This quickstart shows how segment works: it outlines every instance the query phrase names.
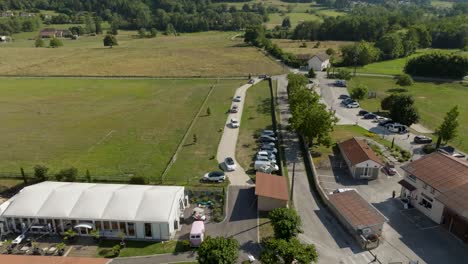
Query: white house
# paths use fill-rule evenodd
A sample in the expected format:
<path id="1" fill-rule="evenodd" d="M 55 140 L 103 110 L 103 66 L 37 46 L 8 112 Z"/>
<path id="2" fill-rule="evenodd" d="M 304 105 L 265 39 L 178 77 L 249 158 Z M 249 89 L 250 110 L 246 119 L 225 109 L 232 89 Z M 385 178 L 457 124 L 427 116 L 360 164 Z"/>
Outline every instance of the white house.
<path id="1" fill-rule="evenodd" d="M 37 233 L 62 233 L 69 229 L 73 229 L 80 235 L 90 235 L 90 230 L 98 230 L 103 237 L 115 237 L 122 232 L 126 238 L 144 240 L 168 240 L 174 237 L 175 233 L 181 226 L 180 219 L 186 206 L 188 206 L 188 200 L 184 195 L 184 187 L 173 186 L 132 185 L 58 182 L 48 181 L 26 187 L 0 206 L 0 233 L 22 233 L 26 232 Z"/>
<path id="2" fill-rule="evenodd" d="M 401 167 L 405 172 L 405 178 L 398 183 L 402 186 L 400 197 L 407 200 L 413 206 L 435 222 L 444 226 L 451 232 L 457 236 L 466 243 L 468 242 L 468 164 L 466 161 L 443 154 L 439 152 L 435 152 L 425 156 L 413 162 Z"/>
<path id="3" fill-rule="evenodd" d="M 310 59 L 308 61 L 308 69 L 314 69 L 314 71 L 323 71 L 330 67 L 331 65 L 329 59 L 329 55 L 325 53 L 320 53 L 315 55 Z"/>
<path id="4" fill-rule="evenodd" d="M 376 155 L 367 143 L 363 140 L 359 140 L 354 137 L 350 139 L 337 144 L 347 165 L 353 177 L 357 179 L 376 179 L 379 175 L 381 169 L 384 164 L 382 160 Z"/>

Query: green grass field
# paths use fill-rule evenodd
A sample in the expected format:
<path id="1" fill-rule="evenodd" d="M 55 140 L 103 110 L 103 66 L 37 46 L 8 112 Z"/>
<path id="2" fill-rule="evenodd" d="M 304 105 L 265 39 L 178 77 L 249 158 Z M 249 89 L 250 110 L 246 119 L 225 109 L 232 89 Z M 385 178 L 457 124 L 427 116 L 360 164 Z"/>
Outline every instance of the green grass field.
<path id="1" fill-rule="evenodd" d="M 413 57 L 419 56 L 431 52 L 436 51 L 446 53 L 455 52 L 459 52 L 463 54 L 468 54 L 468 52 L 463 52 L 459 50 L 435 49 L 420 49 L 416 53 L 412 55 L 407 58 L 401 58 L 392 60 L 382 61 L 374 63 L 369 64 L 362 67 L 357 67 L 357 72 L 362 73 L 385 74 L 391 75 L 395 75 L 402 74 L 404 67 L 406 64 L 407 60 Z M 344 67 L 349 70 L 353 71 L 355 67 Z"/>
<path id="2" fill-rule="evenodd" d="M 157 242 L 135 241 L 130 240 L 125 242 L 126 246 L 122 248 L 120 252 L 119 257 L 126 257 L 141 256 L 159 254 L 172 253 L 183 252 L 191 249 L 179 241 L 175 240 L 164 242 Z M 114 245 L 119 245 L 120 241 L 105 240 L 100 243 L 96 253 L 96 257 L 105 257 L 111 250 Z"/>
<path id="3" fill-rule="evenodd" d="M 283 68 L 278 64 L 253 47 L 246 46 L 241 38 L 234 38 L 239 32 L 208 32 L 188 34 L 182 34 L 176 37 L 159 34 L 156 38 L 148 39 L 137 39 L 135 31 L 120 31 L 117 37 L 119 46 L 112 48 L 103 47 L 102 36 L 84 36 L 76 40 L 65 39 L 63 48 L 34 48 L 34 42 L 33 38 L 38 32 L 23 33 L 13 36 L 16 41 L 0 45 L 0 75 L 55 76 L 217 76 L 246 76 L 250 74 L 277 74 L 283 72 Z"/>
<path id="4" fill-rule="evenodd" d="M 414 96 L 417 107 L 421 116 L 421 123 L 431 129 L 434 130 L 441 124 L 445 115 L 453 106 L 458 105 L 460 113 L 460 118 L 459 137 L 449 143 L 465 151 L 468 151 L 468 125 L 468 104 L 464 101 L 468 96 L 468 83 L 452 82 L 435 83 L 433 82 L 415 82 L 415 84 L 407 88 L 407 93 Z M 380 100 L 391 94 L 389 89 L 396 88 L 402 88 L 395 84 L 395 80 L 387 78 L 367 77 L 354 77 L 350 84 L 351 88 L 356 83 L 361 83 L 366 85 L 370 91 L 376 92 L 377 98 L 364 100 L 360 103 L 363 108 L 369 111 L 377 111 L 380 107 Z"/>
<path id="5" fill-rule="evenodd" d="M 193 128 L 191 132 L 188 136 L 172 168 L 170 169 L 166 179 L 164 180 L 164 184 L 173 183 L 183 183 L 189 185 L 193 185 L 198 183 L 200 179 L 206 172 L 216 170 L 218 167 L 216 156 L 218 146 L 227 118 L 229 107 L 232 103 L 232 99 L 236 89 L 245 83 L 244 79 L 239 81 L 219 82 L 215 87 Z M 193 137 L 194 133 L 197 137 L 197 143 L 193 144 Z M 207 109 L 209 106 L 211 114 L 207 116 Z"/>
<path id="6" fill-rule="evenodd" d="M 134 174 L 158 180 L 193 118 L 216 80 L 180 80 L 78 79 L 64 78 L 24 79 L 4 78 L 0 84 L 0 97 L 2 101 L 0 105 L 0 131 L 1 135 L 0 144 L 5 147 L 0 149 L 0 172 L 18 174 L 21 166 L 30 174 L 35 164 L 44 164 L 50 168 L 52 174 L 63 168 L 76 167 L 82 176 L 88 168 L 92 176 L 121 177 L 125 178 Z M 209 153 L 217 147 L 219 134 L 213 127 L 217 127 L 219 122 L 224 122 L 225 116 L 218 112 L 228 108 L 229 103 L 227 98 L 232 96 L 234 90 L 239 84 L 240 80 L 221 80 L 216 86 L 212 98 L 221 97 L 220 102 L 213 102 L 212 107 L 213 117 L 207 117 L 208 121 L 201 120 L 195 127 L 201 141 L 211 136 L 213 140 L 202 141 Z M 211 169 L 212 163 L 201 162 L 208 154 L 194 151 L 192 155 L 201 163 L 197 169 Z M 180 164 L 185 167 L 191 164 Z"/>
<path id="7" fill-rule="evenodd" d="M 250 88 L 247 92 L 244 107 L 236 150 L 236 159 L 249 175 L 254 175 L 253 164 L 253 160 L 255 155 L 258 150 L 258 145 L 256 141 L 255 135 L 265 129 L 272 129 L 271 100 L 269 85 L 267 81 L 264 81 Z"/>

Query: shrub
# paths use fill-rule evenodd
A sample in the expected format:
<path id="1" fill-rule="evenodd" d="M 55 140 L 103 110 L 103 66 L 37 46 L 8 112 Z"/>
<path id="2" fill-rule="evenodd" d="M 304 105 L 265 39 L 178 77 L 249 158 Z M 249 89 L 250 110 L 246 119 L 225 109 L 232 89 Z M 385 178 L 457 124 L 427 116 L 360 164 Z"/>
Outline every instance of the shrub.
<path id="1" fill-rule="evenodd" d="M 143 185 L 147 183 L 145 178 L 140 176 L 132 176 L 129 181 L 130 184 L 141 184 Z"/>
<path id="2" fill-rule="evenodd" d="M 63 181 L 73 182 L 75 181 L 77 177 L 78 171 L 76 168 L 72 167 L 71 168 L 65 169 L 60 170 L 55 176 L 56 180 L 58 181 L 65 180 Z"/>
<path id="3" fill-rule="evenodd" d="M 43 165 L 36 165 L 34 168 L 34 175 L 37 179 L 42 181 L 47 179 L 47 172 L 50 169 Z"/>
<path id="4" fill-rule="evenodd" d="M 436 76 L 444 78 L 461 78 L 468 73 L 468 56 L 454 53 L 448 54 L 437 52 L 432 52 L 434 53 L 429 53 L 410 59 L 407 63 L 404 69 L 405 73 L 415 76 L 426 76 L 431 77 Z"/>
<path id="5" fill-rule="evenodd" d="M 57 48 L 63 46 L 63 44 L 61 40 L 56 38 L 52 38 L 49 43 L 49 46 L 53 48 Z"/>
<path id="6" fill-rule="evenodd" d="M 336 73 L 335 74 L 335 78 L 340 79 L 346 80 L 350 80 L 352 76 L 351 77 L 351 72 L 343 69 L 338 69 Z"/>
<path id="7" fill-rule="evenodd" d="M 221 207 L 217 207 L 213 209 L 213 220 L 216 222 L 221 222 L 223 220 L 223 216 L 222 209 Z"/>
<path id="8" fill-rule="evenodd" d="M 402 74 L 397 77 L 396 85 L 397 84 L 401 86 L 411 86 L 413 84 L 413 80 L 411 76 L 407 74 Z"/>
<path id="9" fill-rule="evenodd" d="M 426 145 L 422 148 L 422 149 L 425 154 L 429 154 L 435 151 L 436 150 L 434 146 L 430 144 Z"/>
<path id="10" fill-rule="evenodd" d="M 411 158 L 411 154 L 410 152 L 405 150 L 401 150 L 400 152 L 403 159 L 408 160 Z"/>

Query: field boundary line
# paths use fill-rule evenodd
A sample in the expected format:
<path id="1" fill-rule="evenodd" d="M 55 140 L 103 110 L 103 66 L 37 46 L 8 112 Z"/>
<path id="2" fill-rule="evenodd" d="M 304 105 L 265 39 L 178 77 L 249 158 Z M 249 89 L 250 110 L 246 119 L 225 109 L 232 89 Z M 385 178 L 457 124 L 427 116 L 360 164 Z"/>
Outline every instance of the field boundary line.
<path id="1" fill-rule="evenodd" d="M 48 78 L 65 79 L 123 79 L 148 80 L 146 79 L 155 80 L 242 80 L 247 79 L 248 75 L 226 76 L 152 76 L 112 75 L 107 76 L 79 75 L 0 75 L 0 78 L 7 79 L 44 79 Z"/>
<path id="2" fill-rule="evenodd" d="M 198 119 L 208 100 L 215 88 L 218 83 L 218 79 L 215 84 L 210 87 L 210 89 L 201 105 L 196 113 L 192 119 L 192 120 L 183 137 L 179 143 L 177 148 L 168 163 L 161 176 L 161 184 L 163 184 L 165 178 L 170 169 L 175 162 L 177 158 L 177 154 L 179 153 L 181 149 L 192 129 Z"/>

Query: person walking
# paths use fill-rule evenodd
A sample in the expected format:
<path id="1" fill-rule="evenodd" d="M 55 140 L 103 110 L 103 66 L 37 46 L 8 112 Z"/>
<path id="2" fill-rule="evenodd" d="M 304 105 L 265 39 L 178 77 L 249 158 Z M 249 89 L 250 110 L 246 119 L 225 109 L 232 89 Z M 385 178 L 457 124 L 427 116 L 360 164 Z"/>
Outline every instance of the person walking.
<path id="1" fill-rule="evenodd" d="M 392 198 L 395 198 L 396 194 L 395 190 L 393 190 L 392 193 Z"/>

